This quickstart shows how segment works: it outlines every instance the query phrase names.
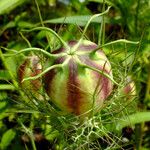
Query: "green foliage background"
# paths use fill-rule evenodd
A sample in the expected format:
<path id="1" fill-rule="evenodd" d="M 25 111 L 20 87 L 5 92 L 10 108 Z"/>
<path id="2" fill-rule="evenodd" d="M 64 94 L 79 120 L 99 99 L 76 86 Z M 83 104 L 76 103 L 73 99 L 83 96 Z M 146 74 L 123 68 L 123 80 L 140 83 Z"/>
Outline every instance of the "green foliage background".
<path id="1" fill-rule="evenodd" d="M 18 150 L 27 149 L 41 149 L 41 146 L 46 146 L 44 150 L 49 148 L 54 149 L 63 149 L 67 146 L 72 149 L 86 149 L 87 147 L 93 149 L 121 149 L 133 148 L 141 150 L 148 150 L 150 147 L 150 135 L 148 134 L 150 131 L 150 125 L 149 127 L 150 117 L 149 113 L 150 107 L 150 23 L 150 0 L 86 0 L 82 2 L 71 0 L 37 0 L 41 14 L 40 14 L 35 0 L 0 0 L 0 80 L 0 149 Z M 16 71 L 18 67 L 23 61 L 24 56 L 18 57 L 6 57 L 15 51 L 15 52 L 30 46 L 46 49 L 48 52 L 52 51 L 60 46 L 58 39 L 53 35 L 44 31 L 34 32 L 24 32 L 25 29 L 29 29 L 43 25 L 52 29 L 58 33 L 65 41 L 77 39 L 80 39 L 83 29 L 87 22 L 93 14 L 102 12 L 104 8 L 103 2 L 105 2 L 105 7 L 111 6 L 110 12 L 104 18 L 102 17 L 95 18 L 91 23 L 86 33 L 85 37 L 90 40 L 98 44 L 105 43 L 124 38 L 133 41 L 138 41 L 141 43 L 137 46 L 128 44 L 114 44 L 103 48 L 115 69 L 114 78 L 119 82 L 123 82 L 123 78 L 127 75 L 131 75 L 136 84 L 137 90 L 136 106 L 127 107 L 128 112 L 123 111 L 124 117 L 123 121 L 118 119 L 121 113 L 117 113 L 117 116 L 113 114 L 111 119 L 110 114 L 102 117 L 101 119 L 97 119 L 99 128 L 88 126 L 81 126 L 82 130 L 71 124 L 62 117 L 56 115 L 51 115 L 48 109 L 41 103 L 39 109 L 35 106 L 27 104 L 20 95 L 22 95 L 22 91 L 18 88 Z M 90 139 L 91 146 L 82 144 L 88 139 L 86 138 L 87 130 L 93 131 L 94 129 L 99 134 L 97 137 L 92 133 L 88 134 Z M 124 143 L 116 142 L 117 136 L 119 139 L 126 132 L 131 135 L 130 137 L 124 137 L 130 142 Z M 112 118 L 119 121 L 113 124 L 114 127 L 104 122 L 104 126 L 101 126 L 102 119 L 110 121 Z M 100 26 L 103 21 L 105 21 L 104 32 L 100 35 Z M 104 109 L 102 113 L 107 114 L 112 108 L 113 103 L 110 108 Z M 115 103 L 122 109 L 126 107 L 119 103 Z M 74 145 L 72 140 L 68 135 L 75 136 Z M 124 131 L 123 129 L 132 129 L 129 133 Z M 110 141 L 116 143 L 109 145 Z M 101 127 L 105 127 L 105 129 L 101 131 Z M 39 136 L 39 140 L 34 137 Z M 88 123 L 93 122 L 90 119 Z M 113 106 L 114 111 L 117 109 Z M 100 36 L 103 37 L 101 41 Z M 116 88 L 115 95 L 117 95 Z M 65 116 L 69 118 L 71 116 Z M 75 128 L 72 130 L 69 128 Z"/>

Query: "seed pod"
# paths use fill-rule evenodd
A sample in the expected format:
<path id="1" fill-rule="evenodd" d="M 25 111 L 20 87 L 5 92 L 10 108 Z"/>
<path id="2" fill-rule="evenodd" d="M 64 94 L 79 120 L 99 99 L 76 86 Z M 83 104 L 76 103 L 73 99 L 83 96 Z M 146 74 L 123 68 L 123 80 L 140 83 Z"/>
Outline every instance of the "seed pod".
<path id="1" fill-rule="evenodd" d="M 62 110 L 66 112 L 73 113 L 76 115 L 84 115 L 88 116 L 92 112 L 96 112 L 100 109 L 102 105 L 104 100 L 109 96 L 112 91 L 113 86 L 112 81 L 102 74 L 104 73 L 108 75 L 112 78 L 111 66 L 103 51 L 99 50 L 95 53 L 93 52 L 97 47 L 97 45 L 90 41 L 84 40 L 78 45 L 78 41 L 72 41 L 68 42 L 69 50 L 63 47 L 53 52 L 57 54 L 62 52 L 62 57 L 58 58 L 54 61 L 54 65 L 59 64 L 63 64 L 62 68 L 56 68 L 51 70 L 45 74 L 45 89 L 51 100 L 53 102 Z M 100 73 L 94 70 L 95 69 L 104 72 Z M 87 67 L 88 66 L 95 68 L 93 69 Z"/>
<path id="2" fill-rule="evenodd" d="M 135 83 L 131 78 L 129 75 L 126 79 L 125 83 L 126 82 L 125 88 L 124 86 L 123 90 L 123 94 L 129 99 L 133 98 L 136 94 L 136 88 Z"/>
<path id="3" fill-rule="evenodd" d="M 35 96 L 39 95 L 39 91 L 41 88 L 42 84 L 41 79 L 29 80 L 22 82 L 24 78 L 31 77 L 35 76 L 42 72 L 42 66 L 41 66 L 39 57 L 34 55 L 35 56 L 28 57 L 24 62 L 24 63 L 19 66 L 18 71 L 18 80 L 21 86 L 25 91 L 26 89 L 26 92 L 30 93 L 34 96 Z"/>

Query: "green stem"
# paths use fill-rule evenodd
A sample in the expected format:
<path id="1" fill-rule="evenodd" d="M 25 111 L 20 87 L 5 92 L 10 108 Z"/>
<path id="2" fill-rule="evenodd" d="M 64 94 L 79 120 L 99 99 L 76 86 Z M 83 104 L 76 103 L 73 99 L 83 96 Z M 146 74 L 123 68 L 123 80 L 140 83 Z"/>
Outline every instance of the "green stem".
<path id="1" fill-rule="evenodd" d="M 137 143 L 136 141 L 136 146 L 137 150 L 141 150 L 142 148 L 143 134 L 145 123 L 144 121 L 143 123 L 139 124 L 140 132 L 138 135 L 138 137 L 139 141 Z M 150 62 L 148 66 L 149 67 L 148 78 L 147 82 L 147 86 L 145 95 L 144 102 L 147 104 L 149 102 L 150 96 Z M 146 109 L 146 106 L 143 108 Z"/>
<path id="2" fill-rule="evenodd" d="M 32 77 L 24 78 L 22 82 L 23 82 L 27 80 L 34 80 L 39 78 L 49 71 L 56 68 L 62 68 L 63 64 L 58 64 L 54 65 L 50 67 L 49 67 L 46 69 L 41 73 L 36 76 Z"/>
<path id="3" fill-rule="evenodd" d="M 141 124 L 136 124 L 135 127 L 135 142 L 136 150 L 141 150 L 142 146 L 141 148 L 142 143 L 143 133 L 144 123 L 139 123 Z"/>
<path id="4" fill-rule="evenodd" d="M 33 150 L 37 150 L 36 147 L 35 142 L 33 136 L 30 136 L 32 146 Z"/>
<path id="5" fill-rule="evenodd" d="M 112 77 L 103 71 L 100 70 L 90 66 L 83 64 L 81 64 L 83 67 L 88 68 L 99 73 L 103 75 L 112 81 L 114 84 L 119 85 Z"/>
<path id="6" fill-rule="evenodd" d="M 134 44 L 139 44 L 139 42 L 130 41 L 125 39 L 118 39 L 120 40 L 116 40 L 105 44 L 100 46 L 99 45 L 97 49 L 96 47 L 96 49 L 92 51 L 94 53 L 100 49 L 101 48 L 105 46 L 112 45 L 112 44 L 121 43 Z"/>
<path id="7" fill-rule="evenodd" d="M 44 25 L 41 13 L 37 0 L 35 0 L 35 2 L 39 16 L 42 27 L 44 27 Z M 50 39 L 48 34 L 46 34 L 46 37 L 50 48 L 51 48 L 50 45 Z"/>
<path id="8" fill-rule="evenodd" d="M 93 19 L 97 17 L 102 16 L 108 13 L 111 7 L 109 6 L 106 11 L 102 12 L 103 13 L 93 15 L 89 20 L 86 25 L 83 31 L 81 38 L 82 40 L 84 38 L 85 32 L 86 32 L 89 25 Z"/>
<path id="9" fill-rule="evenodd" d="M 23 39 L 24 39 L 27 44 L 29 48 L 33 48 L 32 47 L 28 39 L 20 32 L 19 33 Z M 33 54 L 35 53 L 31 52 L 32 55 L 35 55 Z"/>
<path id="10" fill-rule="evenodd" d="M 100 28 L 99 34 L 98 45 L 99 46 L 104 44 L 105 34 L 105 19 L 103 14 L 102 18 L 102 22 Z M 102 12 L 106 11 L 105 10 L 105 0 L 103 0 L 103 5 Z"/>
<path id="11" fill-rule="evenodd" d="M 101 92 L 99 90 L 99 86 L 100 84 L 102 79 L 100 78 L 99 78 L 96 86 L 93 94 L 93 99 L 92 108 L 94 108 L 95 100 L 96 102 L 97 93 Z M 104 66 L 103 64 L 102 74 L 104 74 L 104 69 L 107 62 L 106 60 Z M 92 109 L 92 118 L 94 115 L 94 109 Z M 101 88 L 100 90 L 102 90 Z"/>
<path id="12" fill-rule="evenodd" d="M 47 56 L 51 58 L 55 58 L 60 57 L 63 55 L 61 54 L 51 54 L 48 52 L 40 48 L 36 48 L 32 47 L 33 48 L 27 48 L 23 49 L 18 52 L 14 53 L 16 54 L 11 54 L 7 56 L 12 56 L 20 54 L 26 52 L 31 52 L 29 51 L 33 52 L 31 51 L 40 52 L 41 52 Z M 3 49 L 7 50 L 9 49 L 5 48 Z M 65 54 L 65 53 L 64 52 L 64 54 Z"/>
<path id="13" fill-rule="evenodd" d="M 135 33 L 137 36 L 138 31 L 137 33 L 138 23 L 138 18 L 139 12 L 140 0 L 138 0 L 137 3 L 136 11 L 135 20 Z"/>
<path id="14" fill-rule="evenodd" d="M 102 12 L 103 13 L 93 15 L 88 21 L 84 29 L 80 39 L 76 45 L 72 48 L 70 53 L 75 53 L 73 52 L 77 51 L 78 48 L 84 38 L 85 32 L 86 32 L 88 27 L 89 27 L 89 25 L 94 18 L 107 14 L 109 11 L 109 9 L 112 7 L 108 7 L 106 11 Z"/>
<path id="15" fill-rule="evenodd" d="M 105 16 L 103 14 L 102 19 L 102 44 L 101 42 L 102 46 L 105 42 Z M 105 9 L 105 0 L 103 0 L 103 8 L 102 10 L 104 13 Z"/>
<path id="16" fill-rule="evenodd" d="M 145 123 L 144 121 L 143 123 L 139 124 L 139 129 L 140 127 L 139 131 L 140 129 L 140 134 L 138 134 L 138 138 L 139 140 L 140 141 L 136 142 L 136 146 L 137 150 L 141 150 L 142 148 L 143 134 Z M 150 64 L 149 62 L 148 69 L 149 67 L 148 72 L 149 70 L 148 74 L 147 85 L 145 95 L 144 101 L 146 104 L 149 103 L 150 97 Z M 146 106 L 144 108 L 146 111 Z"/>
<path id="17" fill-rule="evenodd" d="M 35 0 L 35 2 L 38 12 L 40 20 L 42 26 L 44 27 L 44 25 L 42 17 L 39 6 L 37 0 Z"/>
<path id="18" fill-rule="evenodd" d="M 138 135 L 138 142 L 136 142 L 136 146 L 137 150 L 141 150 L 142 146 L 143 136 L 143 134 L 145 123 L 144 121 L 143 123 L 139 124 L 139 127 L 138 125 L 140 132 Z M 149 69 L 148 76 L 147 85 L 146 89 L 145 96 L 144 100 L 145 104 L 149 103 L 150 95 L 150 64 L 148 65 Z M 146 106 L 144 108 L 146 111 Z"/>
<path id="19" fill-rule="evenodd" d="M 30 30 L 22 30 L 25 31 L 29 31 L 29 32 L 37 30 L 44 30 L 49 32 L 56 36 L 66 49 L 71 49 L 69 47 L 63 39 L 53 30 L 49 28 L 45 27 L 38 27 L 34 28 Z"/>
<path id="20" fill-rule="evenodd" d="M 102 45 L 102 41 L 101 43 L 102 39 L 102 36 L 103 26 L 103 19 L 100 27 L 99 36 L 98 42 L 98 46 Z"/>
<path id="21" fill-rule="evenodd" d="M 24 40 L 25 40 L 28 45 L 29 49 L 30 48 L 32 47 L 30 43 L 26 37 L 20 32 L 19 33 Z"/>
<path id="22" fill-rule="evenodd" d="M 33 150 L 37 150 L 36 147 L 33 134 L 31 130 L 30 130 L 26 127 L 24 125 L 21 121 L 19 121 L 22 127 L 30 138 Z"/>
<path id="23" fill-rule="evenodd" d="M 149 102 L 150 98 L 150 64 L 149 62 L 148 69 L 148 75 L 147 86 L 145 95 L 145 99 L 144 100 L 146 103 Z"/>
<path id="24" fill-rule="evenodd" d="M 134 54 L 134 58 L 131 65 L 130 64 L 130 68 L 129 73 L 131 71 L 133 67 L 136 62 L 136 61 L 140 56 L 139 57 L 139 52 L 141 47 L 142 41 L 145 34 L 145 28 L 144 28 L 140 39 L 137 47 Z"/>

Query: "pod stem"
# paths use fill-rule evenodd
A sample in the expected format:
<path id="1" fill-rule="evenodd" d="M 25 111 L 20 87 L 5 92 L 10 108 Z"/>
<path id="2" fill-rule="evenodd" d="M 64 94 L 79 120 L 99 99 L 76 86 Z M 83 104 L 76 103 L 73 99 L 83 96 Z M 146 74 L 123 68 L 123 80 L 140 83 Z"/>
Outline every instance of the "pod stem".
<path id="1" fill-rule="evenodd" d="M 51 54 L 48 52 L 40 48 L 37 48 L 34 47 L 30 48 L 26 48 L 19 51 L 19 52 L 15 50 L 11 50 L 15 52 L 15 54 L 11 54 L 7 56 L 12 56 L 20 54 L 26 52 L 31 52 L 29 51 L 33 52 L 31 51 L 40 52 L 51 58 L 56 58 L 62 56 L 62 54 Z M 8 50 L 10 49 L 4 48 L 2 49 Z"/>
<path id="2" fill-rule="evenodd" d="M 44 30 L 49 32 L 56 36 L 63 45 L 65 48 L 69 50 L 70 48 L 64 40 L 53 30 L 49 28 L 45 27 L 38 27 L 28 30 L 22 30 L 24 31 L 28 31 L 29 32 L 37 30 Z"/>
<path id="3" fill-rule="evenodd" d="M 32 47 L 29 41 L 22 33 L 23 32 L 19 32 L 19 33 L 23 39 L 24 39 L 30 49 Z"/>
<path id="4" fill-rule="evenodd" d="M 49 67 L 46 69 L 41 73 L 33 77 L 24 78 L 22 81 L 23 82 L 29 80 L 34 80 L 39 78 L 49 71 L 56 68 L 62 68 L 63 64 L 57 64 L 55 65 L 54 65 L 50 67 Z"/>

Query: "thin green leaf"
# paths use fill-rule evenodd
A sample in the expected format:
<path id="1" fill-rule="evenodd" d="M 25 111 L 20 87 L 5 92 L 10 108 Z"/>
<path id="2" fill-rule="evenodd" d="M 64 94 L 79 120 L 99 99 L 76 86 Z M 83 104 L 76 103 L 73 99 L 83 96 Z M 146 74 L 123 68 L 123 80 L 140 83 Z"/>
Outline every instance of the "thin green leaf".
<path id="1" fill-rule="evenodd" d="M 93 15 L 88 15 L 84 16 L 71 16 L 58 18 L 44 21 L 44 23 L 56 23 L 54 24 L 59 23 L 62 24 L 60 23 L 69 24 L 73 24 L 81 26 L 85 26 L 86 24 L 92 16 Z M 102 16 L 100 16 L 95 18 L 90 22 L 93 23 L 101 23 L 102 21 Z M 106 24 L 108 22 L 108 18 L 106 18 Z"/>
<path id="2" fill-rule="evenodd" d="M 13 9 L 20 5 L 26 1 L 28 0 L 0 0 L 0 15 L 3 14 L 7 13 Z"/>
<path id="3" fill-rule="evenodd" d="M 13 85 L 9 84 L 0 84 L 0 90 L 15 90 L 15 87 Z"/>
<path id="4" fill-rule="evenodd" d="M 4 31 L 8 29 L 9 28 L 15 27 L 15 22 L 14 21 L 10 21 L 10 22 L 6 24 L 2 29 L 1 27 L 0 34 L 1 35 L 2 35 Z"/>
<path id="5" fill-rule="evenodd" d="M 18 23 L 18 27 L 23 28 L 31 28 L 35 27 L 35 24 L 34 24 L 30 22 L 23 21 L 19 21 Z"/>
<path id="6" fill-rule="evenodd" d="M 2 150 L 6 149 L 14 138 L 15 138 L 16 132 L 12 129 L 10 129 L 6 131 L 3 135 L 1 141 L 0 146 Z"/>
<path id="7" fill-rule="evenodd" d="M 0 91 L 0 101 L 7 98 L 7 92 L 5 91 Z"/>
<path id="8" fill-rule="evenodd" d="M 0 70 L 0 80 L 10 80 L 11 78 L 8 71 L 4 70 Z"/>
<path id="9" fill-rule="evenodd" d="M 150 112 L 138 112 L 138 113 L 127 116 L 126 117 L 125 119 L 120 120 L 116 128 L 117 130 L 121 130 L 123 127 L 130 126 L 136 124 L 145 122 L 150 121 Z"/>

